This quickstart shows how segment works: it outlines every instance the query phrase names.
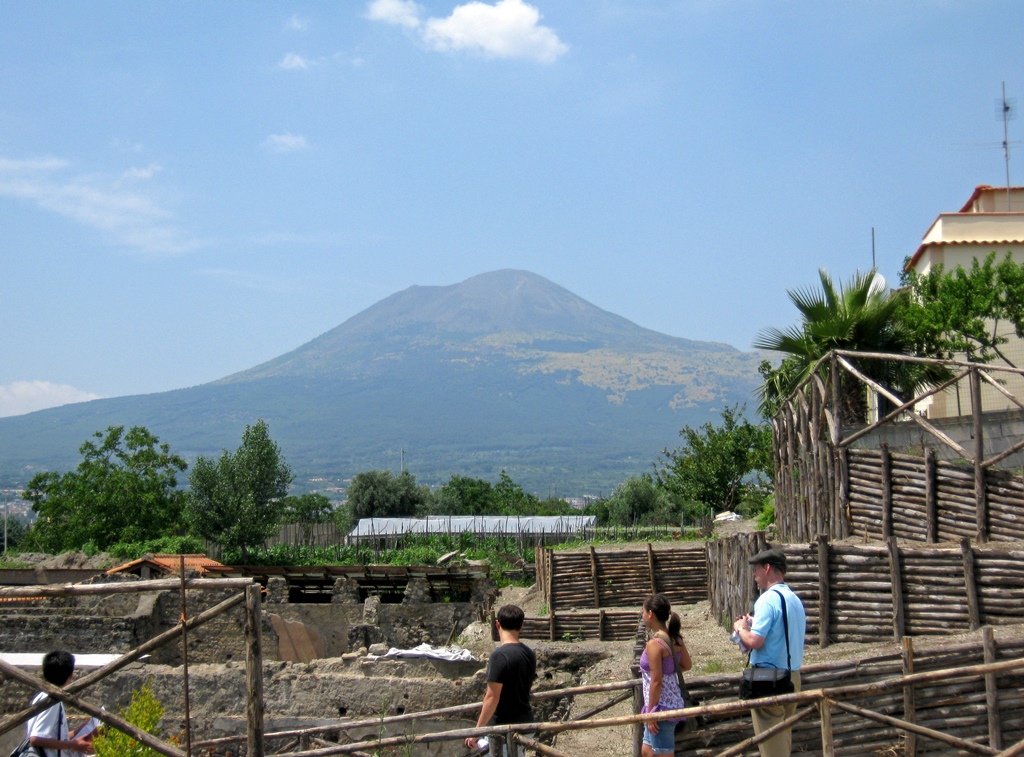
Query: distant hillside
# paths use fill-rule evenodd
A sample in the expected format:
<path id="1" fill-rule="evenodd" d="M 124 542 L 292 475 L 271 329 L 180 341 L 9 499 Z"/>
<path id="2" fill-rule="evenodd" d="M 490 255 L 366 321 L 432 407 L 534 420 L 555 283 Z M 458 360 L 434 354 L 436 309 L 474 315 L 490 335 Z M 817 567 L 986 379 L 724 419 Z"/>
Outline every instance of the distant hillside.
<path id="1" fill-rule="evenodd" d="M 537 494 L 606 493 L 629 474 L 649 469 L 661 448 L 677 445 L 679 428 L 713 419 L 725 404 L 748 402 L 757 383 L 758 354 L 741 352 L 727 345 L 686 340 L 650 331 L 594 306 L 544 278 L 524 271 L 504 270 L 477 276 L 454 286 L 412 287 L 389 297 L 297 349 L 251 369 L 205 385 L 158 394 L 93 401 L 0 420 L 0 474 L 24 475 L 29 468 L 67 468 L 78 461 L 77 448 L 90 434 L 109 425 L 145 425 L 184 457 L 236 448 L 245 424 L 264 417 L 297 476 L 297 484 L 313 475 L 342 480 L 363 469 L 399 467 L 403 448 L 406 466 L 424 483 L 442 483 L 453 473 L 495 479 L 502 469 Z"/>

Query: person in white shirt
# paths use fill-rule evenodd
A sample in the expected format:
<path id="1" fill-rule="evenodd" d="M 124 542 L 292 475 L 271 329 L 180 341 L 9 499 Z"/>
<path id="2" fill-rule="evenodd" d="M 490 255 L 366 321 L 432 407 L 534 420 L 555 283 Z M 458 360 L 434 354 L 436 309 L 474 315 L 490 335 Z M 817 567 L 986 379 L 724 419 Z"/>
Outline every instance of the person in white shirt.
<path id="1" fill-rule="evenodd" d="M 27 724 L 28 738 L 31 745 L 43 750 L 45 757 L 69 757 L 68 752 L 76 752 L 90 754 L 94 752 L 90 738 L 75 738 L 74 734 L 69 733 L 68 723 L 63 702 L 58 702 L 29 720 Z M 51 684 L 62 688 L 71 682 L 74 675 L 74 657 L 69 652 L 58 650 L 47 653 L 44 657 L 42 667 L 44 679 Z M 32 700 L 33 705 L 48 697 L 45 692 L 41 692 Z"/>

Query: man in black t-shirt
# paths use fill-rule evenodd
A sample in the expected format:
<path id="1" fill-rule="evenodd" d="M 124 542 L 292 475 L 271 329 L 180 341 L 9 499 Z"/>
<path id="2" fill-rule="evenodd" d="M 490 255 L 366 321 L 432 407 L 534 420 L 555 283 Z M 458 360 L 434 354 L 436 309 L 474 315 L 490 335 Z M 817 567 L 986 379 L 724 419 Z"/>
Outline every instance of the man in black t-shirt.
<path id="1" fill-rule="evenodd" d="M 516 605 L 505 605 L 498 611 L 497 622 L 500 644 L 491 654 L 487 670 L 487 687 L 476 727 L 482 727 L 491 723 L 492 719 L 496 725 L 533 722 L 533 715 L 530 700 L 530 690 L 536 675 L 536 660 L 533 650 L 518 641 L 524 618 L 523 610 Z M 469 749 L 478 749 L 478 738 L 470 737 L 464 741 Z"/>

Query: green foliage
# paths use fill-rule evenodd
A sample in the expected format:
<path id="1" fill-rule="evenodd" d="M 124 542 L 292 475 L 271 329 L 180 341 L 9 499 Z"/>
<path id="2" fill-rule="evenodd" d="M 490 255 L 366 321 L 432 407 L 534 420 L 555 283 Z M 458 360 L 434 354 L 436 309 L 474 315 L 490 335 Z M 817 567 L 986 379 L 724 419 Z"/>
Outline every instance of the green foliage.
<path id="1" fill-rule="evenodd" d="M 20 518 L 9 516 L 6 521 L 6 545 L 9 550 L 16 550 L 26 543 L 29 532 L 29 527 L 28 523 Z"/>
<path id="2" fill-rule="evenodd" d="M 539 501 L 537 497 L 527 492 L 509 476 L 503 469 L 500 474 L 498 483 L 494 487 L 494 500 L 496 507 L 496 515 L 527 515 L 535 513 Z"/>
<path id="3" fill-rule="evenodd" d="M 313 525 L 330 522 L 334 515 L 334 508 L 332 503 L 325 495 L 317 493 L 307 493 L 300 496 L 291 495 L 285 498 L 282 503 L 283 513 L 283 522 L 298 524 L 301 542 L 308 545 L 313 539 Z"/>
<path id="4" fill-rule="evenodd" d="M 105 550 L 113 557 L 124 560 L 133 560 L 138 559 L 147 554 L 197 554 L 206 552 L 206 546 L 202 539 L 187 535 L 185 536 L 172 536 L 140 542 L 119 542 L 110 546 Z"/>
<path id="5" fill-rule="evenodd" d="M 992 251 L 983 262 L 973 259 L 969 272 L 960 266 L 948 274 L 942 265 L 935 265 L 923 276 L 912 270 L 903 272 L 903 282 L 910 287 L 913 294 L 904 312 L 904 318 L 914 333 L 921 353 L 938 357 L 953 358 L 958 352 L 973 362 L 990 362 L 997 357 L 1013 365 L 1000 348 L 1009 340 L 996 332 L 1001 325 L 1012 325 L 1017 337 L 1024 338 L 1024 264 L 1015 263 L 1010 252 L 997 264 L 997 253 Z"/>
<path id="6" fill-rule="evenodd" d="M 452 475 L 447 483 L 437 491 L 432 493 L 427 504 L 429 514 L 448 515 L 477 515 L 492 514 L 494 510 L 494 493 L 492 484 L 486 480 L 457 475 Z"/>
<path id="7" fill-rule="evenodd" d="M 346 507 L 338 509 L 339 528 L 343 531 L 350 531 L 362 518 L 407 517 L 414 516 L 425 504 L 429 495 L 429 488 L 425 486 L 417 486 L 415 476 L 408 471 L 403 471 L 397 476 L 387 469 L 356 473 L 348 489 L 348 499 Z"/>
<path id="8" fill-rule="evenodd" d="M 321 493 L 307 493 L 299 496 L 293 495 L 286 496 L 282 502 L 283 522 L 293 523 L 320 524 L 330 522 L 334 509 L 330 499 Z"/>
<path id="9" fill-rule="evenodd" d="M 865 274 L 857 273 L 847 282 L 837 286 L 825 269 L 819 271 L 821 288 L 788 290 L 788 295 L 800 313 L 800 322 L 784 331 L 773 327 L 762 330 L 754 340 L 753 347 L 783 353 L 788 356 L 777 369 L 761 369 L 764 381 L 759 390 L 759 411 L 768 418 L 810 373 L 815 363 L 833 349 L 855 350 L 906 355 L 915 354 L 918 340 L 904 316 L 909 297 L 906 290 L 888 291 L 884 280 L 872 269 Z M 918 386 L 937 378 L 941 372 L 895 361 L 872 360 L 859 362 L 858 368 L 869 377 L 890 388 L 899 396 L 910 396 Z M 841 395 L 843 418 L 849 422 L 862 422 L 866 417 L 867 404 L 864 387 L 856 381 L 843 383 Z"/>
<path id="10" fill-rule="evenodd" d="M 138 541 L 172 534 L 179 524 L 185 495 L 177 489 L 177 474 L 185 470 L 188 465 L 144 427 L 133 427 L 126 434 L 123 426 L 111 426 L 80 447 L 83 459 L 75 471 L 59 474 L 52 472 L 39 474 L 31 479 L 24 494 L 38 516 L 27 540 L 32 548 L 54 553 L 82 548 L 90 543 L 101 550 L 118 541 Z"/>
<path id="11" fill-rule="evenodd" d="M 667 491 L 657 485 L 650 473 L 628 478 L 607 500 L 608 523 L 626 526 L 640 524 L 671 523 L 676 522 L 676 513 L 672 500 Z"/>
<path id="12" fill-rule="evenodd" d="M 770 497 L 766 501 L 764 506 L 758 516 L 757 525 L 760 530 L 763 530 L 775 522 L 775 506 L 774 497 Z"/>
<path id="13" fill-rule="evenodd" d="M 204 457 L 198 457 L 190 477 L 191 488 L 187 507 L 188 517 L 196 533 L 227 548 L 239 548 L 244 555 L 276 532 L 282 519 L 285 495 L 292 478 L 290 468 L 285 462 L 276 443 L 270 438 L 267 424 L 260 419 L 254 426 L 245 426 L 241 445 L 233 455 L 225 450 L 217 462 Z"/>
<path id="14" fill-rule="evenodd" d="M 129 707 L 120 709 L 120 716 L 130 724 L 154 736 L 160 736 L 159 722 L 166 710 L 153 693 L 151 681 L 147 681 L 141 688 L 133 692 Z M 141 744 L 130 736 L 109 726 L 101 730 L 93 740 L 96 757 L 160 757 L 158 752 Z"/>
<path id="15" fill-rule="evenodd" d="M 753 492 L 770 492 L 773 473 L 771 429 L 765 425 L 756 426 L 741 417 L 741 410 L 733 405 L 722 410 L 720 427 L 707 423 L 697 429 L 686 426 L 679 432 L 685 443 L 675 450 L 663 450 L 657 471 L 659 485 L 679 502 L 698 502 L 716 512 L 730 510 Z"/>

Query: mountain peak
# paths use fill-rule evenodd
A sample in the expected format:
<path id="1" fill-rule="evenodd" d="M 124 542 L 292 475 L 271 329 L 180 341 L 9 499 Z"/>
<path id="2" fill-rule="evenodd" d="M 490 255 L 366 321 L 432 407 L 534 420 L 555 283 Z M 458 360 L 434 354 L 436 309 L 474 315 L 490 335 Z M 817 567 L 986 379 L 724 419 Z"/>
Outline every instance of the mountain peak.
<path id="1" fill-rule="evenodd" d="M 413 286 L 388 297 L 347 321 L 336 329 L 351 337 L 379 331 L 405 331 L 411 327 L 426 326 L 433 332 L 470 335 L 500 332 L 535 332 L 568 334 L 593 328 L 596 320 L 612 321 L 620 328 L 629 321 L 608 313 L 543 277 L 528 271 L 505 269 L 474 276 L 460 283 L 444 286 Z"/>
<path id="2" fill-rule="evenodd" d="M 505 269 L 477 275 L 457 284 L 440 286 L 413 286 L 387 297 L 315 339 L 286 354 L 222 381 L 252 380 L 275 375 L 324 375 L 334 373 L 362 373 L 385 358 L 389 360 L 423 350 L 454 351 L 461 356 L 528 347 L 577 353 L 600 349 L 625 347 L 631 350 L 691 350 L 695 348 L 735 351 L 729 346 L 696 343 L 651 331 L 596 306 L 542 276 L 523 270 Z"/>

